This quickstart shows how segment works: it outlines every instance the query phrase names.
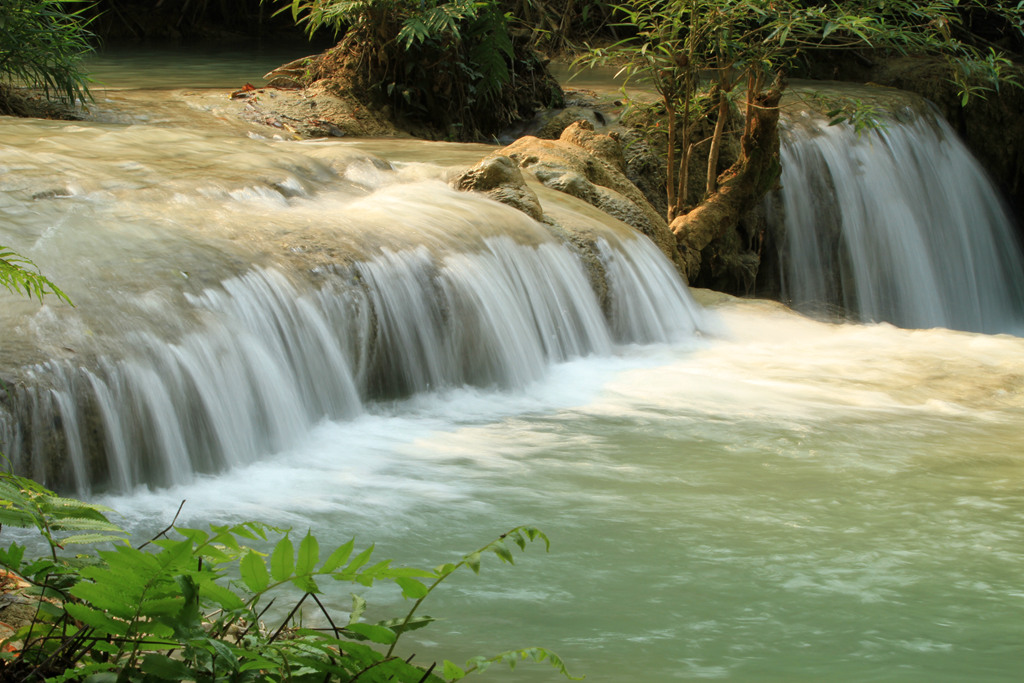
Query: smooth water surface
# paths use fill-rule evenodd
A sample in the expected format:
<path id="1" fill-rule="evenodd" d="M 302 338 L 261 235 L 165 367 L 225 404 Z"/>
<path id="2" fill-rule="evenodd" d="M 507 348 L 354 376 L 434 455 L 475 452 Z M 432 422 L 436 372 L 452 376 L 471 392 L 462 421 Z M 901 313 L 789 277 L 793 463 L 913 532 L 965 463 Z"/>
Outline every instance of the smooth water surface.
<path id="1" fill-rule="evenodd" d="M 319 52 L 327 47 L 322 40 L 312 44 L 289 39 L 279 44 L 267 42 L 242 46 L 231 44 L 197 43 L 178 46 L 155 46 L 119 45 L 101 46 L 98 51 L 86 60 L 85 67 L 92 81 L 91 88 L 102 91 L 107 88 L 123 89 L 140 88 L 216 88 L 238 90 L 247 82 L 259 88 L 264 84 L 263 75 L 272 70 L 296 59 Z"/>

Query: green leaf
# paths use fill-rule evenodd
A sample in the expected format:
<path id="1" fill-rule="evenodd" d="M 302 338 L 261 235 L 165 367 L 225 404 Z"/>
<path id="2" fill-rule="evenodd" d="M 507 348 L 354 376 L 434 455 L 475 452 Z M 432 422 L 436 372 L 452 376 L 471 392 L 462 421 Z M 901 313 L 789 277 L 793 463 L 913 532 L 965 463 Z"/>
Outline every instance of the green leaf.
<path id="1" fill-rule="evenodd" d="M 294 550 L 293 545 L 288 535 L 285 535 L 276 545 L 272 554 L 271 561 L 271 575 L 275 581 L 284 581 L 291 577 L 294 566 Z"/>
<path id="2" fill-rule="evenodd" d="M 426 585 L 416 579 L 404 577 L 398 577 L 393 580 L 401 587 L 403 596 L 412 599 L 419 599 L 428 595 L 429 589 Z"/>
<path id="3" fill-rule="evenodd" d="M 390 644 L 394 643 L 397 637 L 394 631 L 389 628 L 372 624 L 357 623 L 347 625 L 343 630 L 351 632 L 356 635 L 379 644 Z"/>
<path id="4" fill-rule="evenodd" d="M 26 547 L 13 543 L 5 550 L 0 547 L 0 564 L 16 571 L 20 570 Z"/>
<path id="5" fill-rule="evenodd" d="M 269 585 L 270 577 L 263 557 L 255 551 L 250 549 L 242 558 L 240 562 L 240 573 L 243 581 L 250 590 L 255 593 L 260 593 L 266 590 Z"/>
<path id="6" fill-rule="evenodd" d="M 180 534 L 191 541 L 196 546 L 200 546 L 206 543 L 209 538 L 209 534 L 203 530 L 180 527 L 176 527 L 175 530 Z"/>
<path id="7" fill-rule="evenodd" d="M 145 599 L 138 608 L 139 616 L 150 618 L 160 618 L 180 614 L 184 601 L 180 596 L 168 596 L 164 597 Z"/>
<path id="8" fill-rule="evenodd" d="M 104 581 L 99 583 L 79 582 L 70 591 L 72 595 L 86 601 L 96 608 L 121 618 L 128 619 L 132 618 L 136 611 L 136 605 L 132 602 L 138 594 L 135 590 L 126 592 L 118 585 Z"/>
<path id="9" fill-rule="evenodd" d="M 475 574 L 479 574 L 480 570 L 481 556 L 479 550 L 467 556 L 464 560 L 466 564 Z"/>
<path id="10" fill-rule="evenodd" d="M 437 566 L 434 570 L 435 574 L 439 577 L 443 577 L 449 575 L 457 569 L 457 565 L 451 563 L 447 563 L 442 565 Z"/>
<path id="11" fill-rule="evenodd" d="M 562 659 L 555 653 L 544 648 L 535 647 L 516 650 L 510 650 L 488 658 L 482 657 L 474 657 L 466 663 L 470 671 L 482 672 L 493 663 L 502 662 L 508 664 L 510 668 L 514 668 L 519 661 L 547 662 L 553 667 L 557 669 L 561 675 L 571 680 L 580 680 L 584 677 L 578 677 L 571 675 Z"/>
<path id="12" fill-rule="evenodd" d="M 504 562 L 510 564 L 514 564 L 514 557 L 509 549 L 506 546 L 498 544 L 492 548 L 493 552 Z"/>
<path id="13" fill-rule="evenodd" d="M 350 556 L 354 547 L 354 539 L 352 539 L 333 551 L 321 567 L 319 571 L 323 573 L 329 573 L 333 572 L 346 563 Z"/>
<path id="14" fill-rule="evenodd" d="M 60 539 L 61 545 L 76 544 L 91 544 L 109 542 L 114 542 L 119 540 L 123 537 L 107 534 L 94 533 L 92 534 L 79 534 L 66 537 Z"/>
<path id="15" fill-rule="evenodd" d="M 188 540 L 183 540 L 179 541 L 170 541 L 161 544 L 162 551 L 156 557 L 161 571 L 166 571 L 171 568 L 180 569 L 186 566 L 192 567 L 193 547 L 192 542 Z"/>
<path id="16" fill-rule="evenodd" d="M 424 615 L 410 618 L 406 617 L 398 617 L 377 622 L 377 625 L 386 627 L 394 631 L 399 636 L 406 632 L 421 629 L 437 620 L 432 617 Z"/>
<path id="17" fill-rule="evenodd" d="M 466 672 L 459 666 L 448 660 L 444 660 L 442 673 L 443 673 L 444 678 L 450 681 L 458 681 L 466 676 Z"/>
<path id="18" fill-rule="evenodd" d="M 125 635 L 129 626 L 128 622 L 111 618 L 105 611 L 98 610 L 83 604 L 70 602 L 65 605 L 66 612 L 74 619 L 104 634 Z"/>
<path id="19" fill-rule="evenodd" d="M 201 584 L 199 588 L 200 595 L 213 601 L 219 605 L 224 609 L 229 611 L 244 608 L 244 603 L 240 597 L 231 590 L 221 585 L 211 581 Z"/>
<path id="20" fill-rule="evenodd" d="M 146 654 L 143 659 L 141 669 L 144 673 L 168 680 L 175 681 L 192 680 L 196 674 L 183 662 L 161 654 Z"/>
<path id="21" fill-rule="evenodd" d="M 366 609 L 367 604 L 365 599 L 358 595 L 352 593 L 352 607 L 349 619 L 349 624 L 357 623 Z"/>
<path id="22" fill-rule="evenodd" d="M 298 551 L 295 573 L 299 575 L 306 575 L 311 573 L 316 565 L 319 561 L 319 545 L 317 540 L 308 530 L 307 534 L 300 543 Z"/>
<path id="23" fill-rule="evenodd" d="M 291 578 L 291 583 L 304 592 L 309 593 L 320 593 L 321 591 L 318 585 L 311 575 L 297 575 Z"/>
<path id="24" fill-rule="evenodd" d="M 49 293 L 71 305 L 70 299 L 55 285 L 39 272 L 35 264 L 4 246 L 0 246 L 0 285 L 13 293 L 35 297 L 42 301 L 44 295 Z M 48 72 L 49 67 L 40 63 L 39 67 L 21 72 L 32 85 L 43 88 L 47 95 L 52 88 L 49 85 L 49 79 L 40 80 L 38 74 L 54 72 Z M 18 15 L 5 15 L 5 19 L 14 20 Z M 31 12 L 25 12 L 24 16 L 31 16 Z M 84 88 L 84 75 L 80 83 Z M 11 28 L 5 25 L 5 29 Z M 12 36 L 7 35 L 8 40 Z"/>
<path id="25" fill-rule="evenodd" d="M 23 511 L 0 507 L 0 525 L 4 525 L 22 528 L 35 526 L 37 518 L 35 516 Z"/>
<path id="26" fill-rule="evenodd" d="M 374 549 L 374 545 L 371 545 L 355 557 L 348 565 L 345 570 L 346 573 L 353 572 L 365 565 L 369 560 Z"/>

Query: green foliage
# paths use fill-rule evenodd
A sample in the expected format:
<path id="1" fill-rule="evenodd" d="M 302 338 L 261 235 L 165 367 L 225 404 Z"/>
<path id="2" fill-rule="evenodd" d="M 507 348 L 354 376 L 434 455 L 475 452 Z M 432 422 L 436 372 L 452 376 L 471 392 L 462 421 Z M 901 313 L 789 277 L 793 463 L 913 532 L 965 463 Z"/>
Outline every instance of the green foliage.
<path id="1" fill-rule="evenodd" d="M 737 88 L 744 87 L 747 126 L 759 95 L 775 83 L 784 84 L 780 76 L 811 51 L 887 50 L 905 54 L 935 54 L 948 58 L 951 78 L 960 88 L 963 101 L 1017 82 L 1009 76 L 1010 59 L 996 48 L 973 39 L 964 28 L 964 16 L 975 10 L 1000 19 L 1007 31 L 1024 36 L 1021 4 L 1014 2 L 982 2 L 978 0 L 930 0 L 925 2 L 861 0 L 851 2 L 807 3 L 796 0 L 633 0 L 614 6 L 626 18 L 621 27 L 631 35 L 609 47 L 593 49 L 577 61 L 580 66 L 617 62 L 628 81 L 649 83 L 660 96 L 668 117 L 669 155 L 669 219 L 693 206 L 686 193 L 692 130 L 704 119 L 715 118 L 718 124 L 729 109 L 724 103 Z M 700 92 L 711 87 L 718 93 L 707 109 L 696 102 Z M 844 120 L 867 126 L 870 112 L 844 113 Z M 714 156 L 722 127 L 719 123 L 708 152 Z M 714 164 L 709 164 L 709 177 L 715 173 Z M 678 153 L 678 169 L 673 162 Z M 714 190 L 710 182 L 707 195 Z"/>
<path id="2" fill-rule="evenodd" d="M 303 25 L 310 34 L 325 29 L 344 36 L 334 53 L 338 58 L 329 68 L 344 71 L 359 89 L 366 90 L 410 120 L 442 128 L 451 137 L 465 139 L 493 134 L 515 121 L 531 114 L 538 101 L 550 99 L 549 89 L 557 89 L 528 45 L 517 45 L 510 32 L 509 19 L 495 0 L 279 0 L 297 23 Z"/>
<path id="3" fill-rule="evenodd" d="M 555 3 L 545 0 L 506 0 L 503 4 L 518 25 L 532 32 L 534 42 L 541 49 L 549 52 L 576 51 L 583 42 L 608 35 L 608 26 L 614 22 L 611 4 L 602 0 L 565 0 Z"/>
<path id="4" fill-rule="evenodd" d="M 0 82 L 12 86 L 24 86 L 41 89 L 47 97 L 55 97 L 72 104 L 77 100 L 85 101 L 89 96 L 86 74 L 80 68 L 81 59 L 92 51 L 88 21 L 81 16 L 91 0 L 4 0 L 0 5 Z"/>
<path id="5" fill-rule="evenodd" d="M 163 682 L 167 681 L 340 681 L 434 683 L 457 679 L 497 662 L 546 661 L 569 678 L 563 660 L 543 648 L 518 649 L 469 661 L 464 668 L 446 661 L 441 676 L 394 654 L 403 634 L 428 625 L 433 619 L 415 613 L 438 585 L 464 566 L 478 573 L 483 556 L 493 554 L 504 562 L 513 563 L 510 543 L 524 550 L 529 543 L 548 538 L 532 527 L 517 527 L 458 561 L 429 570 L 391 566 L 391 560 L 375 560 L 372 546 L 356 552 L 354 539 L 324 554 L 314 534 L 306 532 L 296 546 L 289 531 L 254 522 L 231 525 L 213 525 L 207 530 L 172 526 L 139 549 L 121 542 L 81 560 L 25 560 L 25 547 L 14 544 L 0 554 L 0 563 L 58 600 L 40 603 L 36 619 L 0 644 L 0 679 L 15 680 Z M 106 508 L 59 497 L 31 481 L 10 475 L 0 482 L 0 520 L 37 527 L 54 549 L 60 547 L 52 532 L 62 529 L 85 529 L 121 533 L 102 515 Z M 330 613 L 319 599 L 324 582 L 341 582 L 367 588 L 382 580 L 395 583 L 414 604 L 403 617 L 364 622 L 366 602 L 356 594 L 346 620 Z M 262 618 L 275 599 L 302 595 L 277 628 L 268 628 Z M 317 629 L 293 625 L 293 619 L 308 598 L 316 605 L 329 627 Z M 93 536 L 75 541 L 95 543 L 110 539 Z"/>
<path id="6" fill-rule="evenodd" d="M 71 305 L 70 299 L 55 285 L 47 278 L 40 273 L 33 262 L 19 255 L 7 247 L 0 245 L 0 285 L 13 293 L 23 293 L 28 296 L 35 296 L 41 300 L 46 293 L 52 294 Z"/>
<path id="7" fill-rule="evenodd" d="M 844 124 L 852 126 L 859 137 L 862 133 L 872 131 L 883 131 L 887 128 L 890 121 L 896 116 L 895 112 L 886 109 L 873 102 L 861 98 L 829 93 L 815 92 L 810 94 L 808 99 L 814 108 L 825 113 L 829 120 L 829 126 Z"/>
<path id="8" fill-rule="evenodd" d="M 47 542 L 54 560 L 56 560 L 56 550 L 70 544 L 85 544 L 108 541 L 125 536 L 123 530 L 108 521 L 104 513 L 111 511 L 108 507 L 59 496 L 32 480 L 7 472 L 0 472 L 0 525 L 31 528 L 35 527 Z M 64 535 L 58 532 L 86 532 Z"/>

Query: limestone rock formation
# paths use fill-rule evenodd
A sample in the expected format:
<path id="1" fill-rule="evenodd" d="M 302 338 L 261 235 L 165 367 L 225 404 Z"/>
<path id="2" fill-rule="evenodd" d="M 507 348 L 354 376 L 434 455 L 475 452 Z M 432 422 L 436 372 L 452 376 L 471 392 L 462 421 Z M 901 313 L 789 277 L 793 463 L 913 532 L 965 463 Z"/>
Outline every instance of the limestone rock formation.
<path id="1" fill-rule="evenodd" d="M 459 174 L 450 183 L 456 190 L 480 192 L 495 200 L 518 209 L 538 221 L 542 220 L 543 214 L 540 203 L 536 195 L 527 185 L 520 170 L 509 157 L 500 154 L 487 157 L 475 166 Z"/>
<path id="2" fill-rule="evenodd" d="M 589 122 L 579 121 L 565 129 L 558 140 L 544 140 L 531 136 L 521 138 L 497 153 L 506 156 L 546 186 L 566 193 L 581 199 L 638 230 L 651 239 L 683 272 L 683 264 L 676 250 L 675 238 L 669 230 L 665 219 L 654 209 L 640 190 L 627 178 L 621 145 L 616 134 L 597 134 Z"/>

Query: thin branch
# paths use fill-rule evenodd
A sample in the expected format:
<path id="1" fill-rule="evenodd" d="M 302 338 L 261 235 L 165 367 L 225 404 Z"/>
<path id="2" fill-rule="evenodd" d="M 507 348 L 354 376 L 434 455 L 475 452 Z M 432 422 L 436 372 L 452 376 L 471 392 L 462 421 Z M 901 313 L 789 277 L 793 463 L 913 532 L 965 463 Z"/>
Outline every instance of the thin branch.
<path id="1" fill-rule="evenodd" d="M 144 543 L 137 548 L 139 551 L 159 538 L 166 535 L 170 531 L 173 529 L 186 501 L 183 499 L 180 504 L 178 509 L 171 522 L 167 527 L 158 533 L 149 540 Z"/>
<path id="2" fill-rule="evenodd" d="M 306 592 L 303 596 L 296 604 L 284 620 L 281 625 L 274 634 L 268 641 L 268 645 L 275 641 L 292 618 L 296 613 L 310 593 Z"/>

